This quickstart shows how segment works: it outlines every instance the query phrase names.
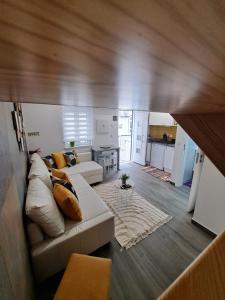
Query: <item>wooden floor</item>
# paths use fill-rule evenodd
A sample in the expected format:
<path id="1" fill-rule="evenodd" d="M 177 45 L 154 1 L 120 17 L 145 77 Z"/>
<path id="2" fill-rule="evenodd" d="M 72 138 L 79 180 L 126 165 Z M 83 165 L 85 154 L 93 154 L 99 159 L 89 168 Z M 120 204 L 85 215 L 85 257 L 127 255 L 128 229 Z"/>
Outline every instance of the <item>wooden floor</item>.
<path id="1" fill-rule="evenodd" d="M 187 204 L 189 193 L 189 187 L 176 188 L 168 182 L 164 182 L 142 171 L 140 166 L 134 163 L 121 164 L 121 172 L 127 172 L 135 183 L 135 190 L 152 204 L 173 217 L 170 222 L 162 226 L 149 236 L 135 246 L 126 251 L 121 251 L 118 243 L 115 239 L 109 244 L 94 252 L 92 255 L 112 258 L 113 264 L 111 294 L 111 299 L 116 300 L 133 300 L 156 299 L 178 276 L 194 259 L 211 241 L 213 237 L 197 226 L 191 223 L 191 217 L 193 216 L 185 211 Z M 52 298 L 61 278 L 62 274 L 58 274 L 43 284 L 38 289 L 38 299 L 47 300 Z M 108 175 L 106 181 L 119 177 L 118 173 L 114 175 Z"/>

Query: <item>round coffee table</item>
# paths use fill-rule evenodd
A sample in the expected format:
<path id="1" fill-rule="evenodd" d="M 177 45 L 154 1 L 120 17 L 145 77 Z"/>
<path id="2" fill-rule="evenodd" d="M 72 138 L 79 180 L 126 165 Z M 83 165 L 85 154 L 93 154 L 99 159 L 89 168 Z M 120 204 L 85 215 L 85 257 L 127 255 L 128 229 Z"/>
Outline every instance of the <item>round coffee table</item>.
<path id="1" fill-rule="evenodd" d="M 114 186 L 116 195 L 118 200 L 122 201 L 122 202 L 127 204 L 128 200 L 132 198 L 133 192 L 135 185 L 133 181 L 129 179 L 126 183 L 131 186 L 130 187 L 130 188 L 125 189 L 121 188 L 122 184 L 121 179 L 120 181 L 119 179 L 115 181 Z"/>

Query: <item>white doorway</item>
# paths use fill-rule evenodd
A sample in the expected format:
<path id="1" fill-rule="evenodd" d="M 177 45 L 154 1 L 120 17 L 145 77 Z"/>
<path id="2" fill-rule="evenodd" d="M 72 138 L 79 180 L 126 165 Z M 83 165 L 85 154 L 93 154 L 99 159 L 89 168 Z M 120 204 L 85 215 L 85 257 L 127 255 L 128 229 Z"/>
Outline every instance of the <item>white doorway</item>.
<path id="1" fill-rule="evenodd" d="M 131 160 L 131 152 L 132 132 L 132 111 L 121 111 L 123 110 L 119 111 L 119 123 L 118 134 L 119 138 L 120 156 L 120 161 L 123 162 L 127 162 Z"/>
<path id="2" fill-rule="evenodd" d="M 147 138 L 148 126 L 149 112 L 143 111 L 134 111 L 133 114 L 133 129 L 132 156 L 132 160 L 137 163 L 141 165 L 145 166 L 146 162 L 146 158 Z"/>

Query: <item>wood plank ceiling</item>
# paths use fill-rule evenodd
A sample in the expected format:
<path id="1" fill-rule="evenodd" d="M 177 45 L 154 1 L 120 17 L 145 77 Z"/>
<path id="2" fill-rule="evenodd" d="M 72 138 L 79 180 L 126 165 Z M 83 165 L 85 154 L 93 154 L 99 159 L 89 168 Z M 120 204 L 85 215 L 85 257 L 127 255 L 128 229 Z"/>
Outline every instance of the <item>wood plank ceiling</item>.
<path id="1" fill-rule="evenodd" d="M 0 100 L 72 105 L 84 105 L 88 106 L 159 111 L 174 113 L 210 112 L 225 111 L 225 2 L 208 0 L 190 0 L 186 1 L 164 0 L 151 1 L 147 0 L 115 0 L 109 1 L 91 0 L 0 0 Z"/>
<path id="2" fill-rule="evenodd" d="M 225 176 L 225 25 L 225 2 L 220 0 L 107 0 L 0 0 L 0 101 L 13 101 L 71 105 L 159 111 L 172 113 L 185 130 L 189 133 Z"/>
<path id="3" fill-rule="evenodd" d="M 0 101 L 13 101 L 129 109 L 159 111 L 172 113 L 174 117 L 211 159 L 222 173 L 225 174 L 224 150 L 225 140 L 225 72 L 225 2 L 208 0 L 159 0 L 155 1 L 143 0 L 114 0 L 108 1 L 90 0 L 0 0 Z M 214 122 L 218 116 L 211 118 L 206 115 L 220 113 L 218 122 Z M 216 133 L 219 129 L 219 141 Z"/>

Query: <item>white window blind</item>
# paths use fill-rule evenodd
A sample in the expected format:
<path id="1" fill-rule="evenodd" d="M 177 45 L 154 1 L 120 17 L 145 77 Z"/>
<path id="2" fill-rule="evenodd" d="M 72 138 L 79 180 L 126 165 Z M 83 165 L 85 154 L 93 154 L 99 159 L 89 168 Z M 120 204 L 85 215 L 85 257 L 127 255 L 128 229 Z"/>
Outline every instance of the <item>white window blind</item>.
<path id="1" fill-rule="evenodd" d="M 69 107 L 63 107 L 63 123 L 64 141 L 66 146 L 69 146 L 69 142 L 71 141 L 75 141 L 75 145 L 78 146 L 85 146 L 90 145 L 92 144 L 93 128 L 93 113 L 91 108 L 83 107 L 77 107 L 71 106 Z"/>

